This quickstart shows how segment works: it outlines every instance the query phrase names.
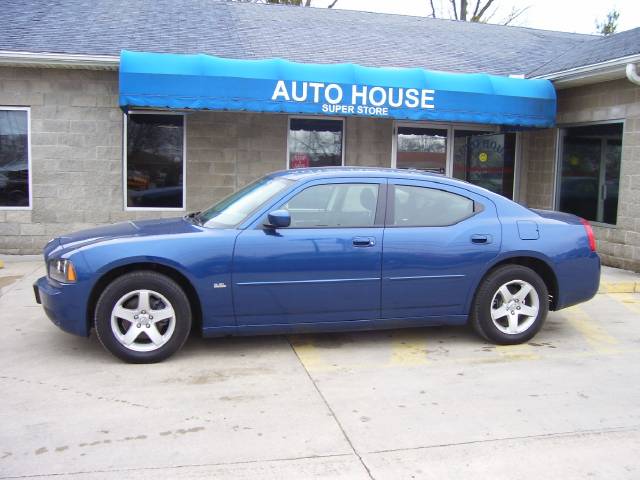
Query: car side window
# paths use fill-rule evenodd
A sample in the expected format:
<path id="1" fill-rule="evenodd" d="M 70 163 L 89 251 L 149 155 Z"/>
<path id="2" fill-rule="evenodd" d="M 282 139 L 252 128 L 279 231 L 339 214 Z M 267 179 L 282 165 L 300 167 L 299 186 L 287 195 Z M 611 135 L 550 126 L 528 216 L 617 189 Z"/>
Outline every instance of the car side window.
<path id="1" fill-rule="evenodd" d="M 310 186 L 296 195 L 283 206 L 291 215 L 291 224 L 289 228 L 348 227 L 365 227 L 374 226 L 379 192 L 379 184 L 327 184 Z"/>
<path id="2" fill-rule="evenodd" d="M 460 195 L 437 189 L 425 187 L 401 185 L 395 185 L 393 203 L 393 216 L 390 226 L 406 226 L 410 227 L 417 226 L 445 226 L 457 223 L 473 215 L 474 211 L 474 204 L 473 200 Z"/>

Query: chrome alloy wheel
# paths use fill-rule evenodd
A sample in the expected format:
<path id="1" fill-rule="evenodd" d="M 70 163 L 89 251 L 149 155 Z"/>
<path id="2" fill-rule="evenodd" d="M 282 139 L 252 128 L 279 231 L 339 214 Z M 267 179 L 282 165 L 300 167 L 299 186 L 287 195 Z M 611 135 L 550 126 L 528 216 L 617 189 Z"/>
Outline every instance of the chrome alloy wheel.
<path id="1" fill-rule="evenodd" d="M 149 352 L 160 348 L 170 340 L 174 332 L 176 324 L 175 313 L 171 304 L 163 295 L 151 290 L 134 290 L 122 296 L 116 303 L 111 313 L 111 329 L 116 339 L 127 349 L 138 352 Z"/>
<path id="2" fill-rule="evenodd" d="M 540 308 L 540 302 L 538 294 L 535 288 L 527 282 L 522 280 L 513 280 L 502 285 L 496 292 L 493 297 L 491 304 L 491 318 L 495 326 L 503 333 L 513 335 L 522 333 L 528 330 L 534 323 L 538 315 Z"/>

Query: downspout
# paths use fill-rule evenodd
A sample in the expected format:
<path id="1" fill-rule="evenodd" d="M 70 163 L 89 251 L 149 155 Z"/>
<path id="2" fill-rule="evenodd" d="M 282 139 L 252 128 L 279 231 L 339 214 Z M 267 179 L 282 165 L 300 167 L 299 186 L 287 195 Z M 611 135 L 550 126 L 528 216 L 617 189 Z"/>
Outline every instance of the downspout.
<path id="1" fill-rule="evenodd" d="M 637 85 L 640 85 L 640 74 L 638 74 L 636 65 L 632 63 L 630 63 L 626 65 L 626 75 L 628 80 L 633 83 Z"/>

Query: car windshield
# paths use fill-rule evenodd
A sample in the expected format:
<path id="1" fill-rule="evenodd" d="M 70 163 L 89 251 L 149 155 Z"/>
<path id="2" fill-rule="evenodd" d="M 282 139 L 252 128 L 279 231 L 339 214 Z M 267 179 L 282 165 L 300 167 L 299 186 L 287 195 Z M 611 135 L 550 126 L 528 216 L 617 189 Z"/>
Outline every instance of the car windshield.
<path id="1" fill-rule="evenodd" d="M 233 227 L 243 222 L 252 213 L 264 203 L 286 188 L 294 182 L 281 177 L 264 177 L 252 183 L 240 190 L 232 194 L 196 216 L 196 219 L 203 225 L 210 228 L 228 228 Z"/>

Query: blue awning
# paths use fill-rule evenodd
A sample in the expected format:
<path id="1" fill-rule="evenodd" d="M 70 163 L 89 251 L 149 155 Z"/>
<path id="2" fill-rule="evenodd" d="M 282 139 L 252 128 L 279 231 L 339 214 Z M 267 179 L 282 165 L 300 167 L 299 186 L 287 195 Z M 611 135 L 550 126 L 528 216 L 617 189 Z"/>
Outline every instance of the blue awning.
<path id="1" fill-rule="evenodd" d="M 463 122 L 530 127 L 548 127 L 554 125 L 556 109 L 556 92 L 550 81 L 512 78 L 481 74 L 461 74 L 402 68 L 376 68 L 347 64 L 324 65 L 296 63 L 280 59 L 260 60 L 237 60 L 204 55 L 161 54 L 122 51 L 120 66 L 120 105 L 123 109 L 140 108 L 247 111 L 346 116 L 367 116 L 409 120 Z"/>

